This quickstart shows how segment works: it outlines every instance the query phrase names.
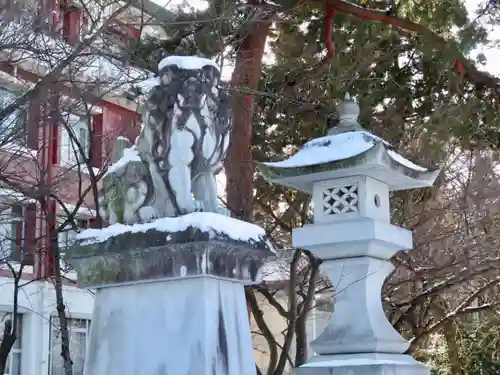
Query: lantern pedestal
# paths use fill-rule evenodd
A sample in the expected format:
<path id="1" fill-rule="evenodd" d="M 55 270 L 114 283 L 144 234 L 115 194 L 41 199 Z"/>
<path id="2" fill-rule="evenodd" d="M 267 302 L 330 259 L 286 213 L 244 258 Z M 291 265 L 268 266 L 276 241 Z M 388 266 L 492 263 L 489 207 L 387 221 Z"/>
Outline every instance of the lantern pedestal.
<path id="1" fill-rule="evenodd" d="M 385 279 L 393 269 L 392 263 L 382 260 L 365 256 L 354 258 L 325 261 L 321 267 L 322 273 L 327 276 L 335 287 L 335 310 L 327 328 L 311 344 L 312 349 L 319 354 L 326 355 L 356 353 L 403 353 L 408 349 L 409 345 L 392 326 L 385 316 L 381 301 L 381 289 Z"/>
<path id="2" fill-rule="evenodd" d="M 363 218 L 328 224 L 315 224 L 294 230 L 293 235 L 294 245 L 310 250 L 317 256 L 330 258 L 323 261 L 320 269 L 323 275 L 327 276 L 334 287 L 334 312 L 326 328 L 310 345 L 317 355 L 308 363 L 294 370 L 296 375 L 388 375 L 428 375 L 430 369 L 416 361 L 410 356 L 404 354 L 410 345 L 393 327 L 387 319 L 384 312 L 381 299 L 382 288 L 385 280 L 394 268 L 389 259 L 394 253 L 403 248 L 411 246 L 411 232 L 371 218 Z"/>

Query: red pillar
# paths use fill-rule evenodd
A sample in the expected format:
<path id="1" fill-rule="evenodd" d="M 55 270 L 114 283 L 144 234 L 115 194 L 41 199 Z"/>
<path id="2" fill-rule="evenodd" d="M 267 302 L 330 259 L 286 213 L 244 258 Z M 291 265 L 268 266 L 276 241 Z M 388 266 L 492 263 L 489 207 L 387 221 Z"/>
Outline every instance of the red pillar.
<path id="1" fill-rule="evenodd" d="M 31 203 L 26 206 L 24 221 L 24 264 L 27 265 L 33 266 L 35 261 L 34 257 L 37 246 L 37 230 L 36 226 L 37 218 L 37 213 L 36 204 Z"/>
<path id="2" fill-rule="evenodd" d="M 39 148 L 38 156 L 39 170 L 39 175 L 38 184 L 49 191 L 53 188 L 53 165 L 58 163 L 59 159 L 59 126 L 57 120 L 57 114 L 59 103 L 58 97 L 53 90 L 48 93 L 48 100 L 40 105 L 38 128 L 39 130 L 38 144 Z M 53 259 L 53 246 L 57 246 L 57 243 L 53 243 L 51 237 L 56 227 L 56 202 L 48 197 L 45 197 L 46 201 L 46 212 L 40 211 L 36 221 L 39 234 L 37 244 L 37 250 L 35 258 L 35 278 L 46 278 L 52 276 L 54 268 Z"/>
<path id="3" fill-rule="evenodd" d="M 103 114 L 98 114 L 93 116 L 92 121 L 92 132 L 91 149 L 92 153 L 91 158 L 91 163 L 92 167 L 97 168 L 102 168 L 103 150 Z"/>

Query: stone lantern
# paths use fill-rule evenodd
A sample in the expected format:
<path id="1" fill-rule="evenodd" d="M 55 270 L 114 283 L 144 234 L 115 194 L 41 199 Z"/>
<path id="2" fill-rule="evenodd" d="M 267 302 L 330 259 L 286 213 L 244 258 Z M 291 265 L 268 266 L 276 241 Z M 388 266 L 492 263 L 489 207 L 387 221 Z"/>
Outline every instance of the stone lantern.
<path id="1" fill-rule="evenodd" d="M 328 132 L 326 136 L 309 141 L 294 155 L 284 161 L 261 163 L 258 167 L 268 181 L 279 184 L 311 194 L 314 208 L 314 223 L 293 230 L 293 243 L 295 247 L 307 249 L 323 260 L 321 270 L 331 281 L 335 290 L 335 309 L 327 328 L 310 344 L 316 355 L 306 364 L 295 370 L 299 374 L 305 373 L 345 375 L 410 374 L 428 374 L 430 369 L 404 354 L 410 345 L 392 326 L 385 315 L 381 300 L 382 285 L 393 269 L 390 259 L 397 251 L 412 248 L 412 235 L 410 231 L 390 224 L 390 191 L 427 187 L 432 185 L 440 172 L 439 168 L 418 165 L 396 152 L 389 143 L 362 128 L 357 121 L 360 110 L 358 105 L 347 94 L 344 101 L 337 106 L 339 124 Z"/>

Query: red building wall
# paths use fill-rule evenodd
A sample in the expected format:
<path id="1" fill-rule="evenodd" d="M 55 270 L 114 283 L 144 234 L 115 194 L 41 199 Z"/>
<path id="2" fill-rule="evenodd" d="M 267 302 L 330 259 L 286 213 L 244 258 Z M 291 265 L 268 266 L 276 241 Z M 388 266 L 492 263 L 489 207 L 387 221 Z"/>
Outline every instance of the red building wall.
<path id="1" fill-rule="evenodd" d="M 119 136 L 124 136 L 133 142 L 140 132 L 140 125 L 141 121 L 140 116 L 138 113 L 108 102 L 103 105 L 103 120 L 102 118 L 103 133 L 102 137 L 103 141 L 102 149 L 103 151 L 102 155 L 104 160 L 109 160 L 110 153 L 111 153 L 114 141 Z"/>
<path id="2" fill-rule="evenodd" d="M 28 113 L 29 123 L 41 123 L 39 127 L 32 126 L 28 129 L 27 146 L 33 150 L 37 150 L 39 159 L 36 163 L 28 158 L 21 158 L 13 163 L 9 163 L 8 169 L 17 174 L 20 182 L 33 185 L 40 185 L 41 180 L 49 186 L 53 186 L 52 181 L 57 180 L 57 194 L 65 203 L 73 203 L 77 201 L 79 192 L 89 186 L 90 180 L 76 171 L 69 171 L 59 165 L 60 135 L 58 124 L 45 115 L 51 110 L 39 102 L 33 101 L 29 107 Z M 94 115 L 92 120 L 93 126 L 91 147 L 92 151 L 91 165 L 101 169 L 109 157 L 114 140 L 119 136 L 125 136 L 133 142 L 140 132 L 140 114 L 111 103 L 103 101 L 98 104 L 102 107 L 102 114 Z M 82 11 L 67 5 L 66 0 L 40 0 L 39 15 L 45 20 L 49 30 L 70 43 L 79 42 L 81 29 L 85 29 L 87 21 Z M 25 252 L 31 254 L 27 260 L 29 264 L 34 264 L 37 277 L 50 276 L 53 266 L 50 254 L 42 254 L 35 249 L 43 247 L 51 251 L 41 234 L 47 226 L 35 204 L 29 204 L 26 210 L 25 221 Z M 139 32 L 133 27 L 117 23 L 119 31 L 129 38 L 134 39 L 139 38 Z M 18 76 L 34 83 L 39 79 L 36 74 L 17 69 Z M 84 201 L 87 207 L 94 207 L 94 198 L 89 193 Z M 13 74 L 13 66 L 0 63 L 0 70 Z M 51 201 L 48 208 L 49 216 L 55 217 L 55 202 Z M 0 150 L 0 160 L 10 158 L 9 154 Z M 39 175 L 42 164 L 44 176 Z"/>

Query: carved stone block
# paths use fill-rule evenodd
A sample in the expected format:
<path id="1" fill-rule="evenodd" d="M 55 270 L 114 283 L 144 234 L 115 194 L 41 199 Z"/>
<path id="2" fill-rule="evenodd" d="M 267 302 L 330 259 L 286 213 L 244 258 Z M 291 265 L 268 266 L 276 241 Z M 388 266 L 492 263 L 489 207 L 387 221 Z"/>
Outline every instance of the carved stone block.
<path id="1" fill-rule="evenodd" d="M 180 278 L 206 275 L 231 279 L 247 284 L 259 283 L 260 279 L 260 269 L 267 260 L 274 256 L 274 251 L 265 236 L 256 236 L 252 238 L 234 239 L 222 231 L 201 229 L 194 226 L 188 226 L 182 230 L 163 230 L 160 222 L 156 228 L 153 226 L 144 230 L 135 230 L 134 226 L 121 226 L 123 230 L 115 235 L 103 239 L 102 234 L 106 230 L 95 230 L 97 237 L 88 236 L 77 240 L 76 244 L 69 250 L 67 257 L 78 273 L 78 281 L 81 287 L 90 287 L 160 279 Z M 226 221 L 234 222 L 233 225 L 241 225 L 240 220 L 225 218 Z M 251 230 L 253 224 L 247 224 Z M 109 229 L 115 229 L 116 225 Z M 90 230 L 86 232 L 94 233 Z"/>

